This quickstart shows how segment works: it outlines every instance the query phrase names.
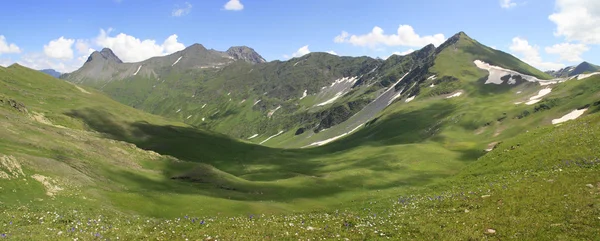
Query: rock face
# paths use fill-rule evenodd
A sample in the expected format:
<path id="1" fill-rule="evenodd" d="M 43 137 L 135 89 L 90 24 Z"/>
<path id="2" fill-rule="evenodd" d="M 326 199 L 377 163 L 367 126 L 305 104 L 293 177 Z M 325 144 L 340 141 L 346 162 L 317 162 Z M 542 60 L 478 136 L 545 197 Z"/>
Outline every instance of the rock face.
<path id="1" fill-rule="evenodd" d="M 25 105 L 22 103 L 12 99 L 3 99 L 0 95 L 0 105 L 4 105 L 5 104 L 20 112 L 24 113 L 28 113 L 28 111 Z"/>
<path id="2" fill-rule="evenodd" d="M 123 63 L 113 52 L 111 49 L 107 48 L 103 48 L 100 52 L 97 51 L 93 52 L 87 60 L 86 63 L 91 62 L 97 60 L 102 60 L 119 63 Z"/>
<path id="3" fill-rule="evenodd" d="M 237 60 L 243 60 L 247 62 L 255 64 L 258 63 L 264 63 L 267 61 L 253 49 L 245 46 L 235 46 L 230 48 L 226 51 L 228 55 L 236 59 Z"/>

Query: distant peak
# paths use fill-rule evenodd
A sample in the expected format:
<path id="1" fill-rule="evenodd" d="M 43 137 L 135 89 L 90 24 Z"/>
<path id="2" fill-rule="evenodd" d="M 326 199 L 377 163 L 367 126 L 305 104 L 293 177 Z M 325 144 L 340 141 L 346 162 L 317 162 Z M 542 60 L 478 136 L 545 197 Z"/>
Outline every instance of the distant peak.
<path id="1" fill-rule="evenodd" d="M 198 43 L 195 43 L 187 47 L 184 51 L 186 50 L 199 49 L 203 50 L 207 50 L 203 45 Z"/>
<path id="2" fill-rule="evenodd" d="M 14 63 L 9 66 L 8 67 L 8 68 L 12 68 L 23 67 L 23 66 L 17 63 Z"/>
<path id="3" fill-rule="evenodd" d="M 451 39 L 458 39 L 456 40 L 462 39 L 466 39 L 471 40 L 471 38 L 463 31 L 461 31 L 457 33 L 450 38 Z"/>
<path id="4" fill-rule="evenodd" d="M 93 52 L 90 56 L 86 62 L 86 63 L 91 62 L 97 60 L 104 60 L 113 61 L 119 63 L 123 63 L 114 53 L 111 49 L 107 48 L 103 48 L 100 52 L 96 51 Z"/>
<path id="5" fill-rule="evenodd" d="M 437 50 L 438 53 L 447 48 L 454 45 L 460 41 L 473 42 L 474 42 L 474 40 L 468 36 L 465 32 L 461 31 L 451 37 L 447 39 L 444 43 L 439 46 Z"/>
<path id="6" fill-rule="evenodd" d="M 266 60 L 252 48 L 245 46 L 234 46 L 229 48 L 226 52 L 228 55 L 236 59 L 237 60 L 243 60 L 247 62 L 256 64 L 257 63 L 262 63 L 266 62 Z"/>

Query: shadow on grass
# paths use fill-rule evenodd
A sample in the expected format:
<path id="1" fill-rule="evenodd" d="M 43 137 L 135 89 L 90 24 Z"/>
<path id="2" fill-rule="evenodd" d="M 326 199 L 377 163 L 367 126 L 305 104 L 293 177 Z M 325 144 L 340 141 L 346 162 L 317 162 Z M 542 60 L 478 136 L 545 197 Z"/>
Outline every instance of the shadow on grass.
<path id="1" fill-rule="evenodd" d="M 339 170 L 343 174 L 339 177 L 324 177 L 330 172 L 320 169 L 329 164 L 322 161 L 315 160 L 331 153 L 331 149 L 289 150 L 271 148 L 239 142 L 225 136 L 192 128 L 173 126 L 159 126 L 144 122 L 126 123 L 120 122 L 118 117 L 104 111 L 90 108 L 70 111 L 67 115 L 82 120 L 92 129 L 102 133 L 109 138 L 134 144 L 140 148 L 175 157 L 186 162 L 165 162 L 163 166 L 156 167 L 163 175 L 161 179 L 152 178 L 140 173 L 123 170 L 107 170 L 110 178 L 128 187 L 128 191 L 142 195 L 146 192 L 190 194 L 196 194 L 238 200 L 274 200 L 283 201 L 299 198 L 314 198 L 330 196 L 353 190 L 379 190 L 407 185 L 414 186 L 426 185 L 449 174 L 432 171 L 411 171 L 401 167 L 393 167 L 376 158 L 372 160 L 366 157 Z M 448 115 L 447 106 L 439 106 L 424 112 L 416 112 L 392 117 L 394 121 L 375 127 L 378 134 L 365 141 L 352 137 L 351 147 L 365 144 L 386 145 L 415 142 L 427 139 L 420 133 L 437 119 L 435 112 L 445 109 L 440 115 Z M 385 173 L 405 173 L 385 180 L 378 179 Z M 243 180 L 240 176 L 250 176 L 260 172 L 260 180 Z M 401 133 L 406 130 L 410 139 L 398 138 L 392 133 Z M 400 128 L 391 133 L 383 130 L 383 128 L 396 125 Z M 432 115 L 427 121 L 418 121 L 424 115 Z M 211 166 L 215 169 L 198 169 L 199 166 Z M 339 146 L 339 151 L 350 147 Z M 371 170 L 366 173 L 354 170 Z M 382 138 L 377 142 L 373 141 Z"/>
<path id="2" fill-rule="evenodd" d="M 390 115 L 384 120 L 378 119 L 374 122 L 369 122 L 369 128 L 362 128 L 353 134 L 324 146 L 309 149 L 313 152 L 318 153 L 328 153 L 341 151 L 352 148 L 369 145 L 372 146 L 387 146 L 403 144 L 420 143 L 435 137 L 444 123 L 443 120 L 450 116 L 454 112 L 456 107 L 450 103 L 436 103 L 424 108 L 411 111 L 402 111 Z"/>

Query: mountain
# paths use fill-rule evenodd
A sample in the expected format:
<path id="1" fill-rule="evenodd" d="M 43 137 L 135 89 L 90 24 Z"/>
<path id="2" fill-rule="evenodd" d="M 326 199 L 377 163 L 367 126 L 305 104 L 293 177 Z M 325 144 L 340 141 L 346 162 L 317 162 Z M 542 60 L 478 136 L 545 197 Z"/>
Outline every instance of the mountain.
<path id="1" fill-rule="evenodd" d="M 555 71 L 549 71 L 545 72 L 556 78 L 565 77 L 571 77 L 583 74 L 588 74 L 598 72 L 600 72 L 600 66 L 594 65 L 587 62 L 582 62 L 582 63 L 576 66 L 571 66 Z"/>
<path id="2" fill-rule="evenodd" d="M 596 72 L 600 72 L 600 66 L 594 65 L 587 62 L 583 62 L 577 66 L 573 69 L 569 75 L 570 76 L 574 76 L 582 74 L 588 74 Z"/>
<path id="3" fill-rule="evenodd" d="M 556 78 L 567 77 L 569 77 L 572 72 L 576 67 L 577 66 L 570 66 L 557 70 L 552 70 L 544 72 Z"/>
<path id="4" fill-rule="evenodd" d="M 61 73 L 53 69 L 42 69 L 44 70 L 40 70 L 40 71 L 49 75 L 53 77 L 58 78 L 60 77 Z"/>
<path id="5" fill-rule="evenodd" d="M 4 224 L 1 237 L 17 240 L 78 239 L 136 240 L 149 238 L 206 240 L 215 237 L 226 240 L 273 240 L 335 238 L 352 240 L 380 238 L 426 240 L 436 237 L 443 240 L 481 239 L 515 237 L 526 240 L 579 237 L 593 240 L 597 235 L 597 202 L 599 168 L 600 136 L 600 75 L 554 83 L 535 77 L 535 70 L 504 68 L 515 64 L 496 58 L 481 60 L 491 55 L 474 40 L 461 35 L 441 47 L 428 46 L 410 55 L 379 61 L 368 58 L 338 58 L 324 53 L 316 53 L 286 62 L 254 64 L 243 61 L 200 74 L 229 73 L 223 79 L 236 76 L 236 68 L 259 73 L 268 67 L 278 70 L 309 64 L 312 69 L 331 62 L 353 67 L 356 61 L 374 62 L 380 71 L 368 67 L 367 79 L 359 78 L 349 93 L 375 91 L 373 99 L 346 121 L 315 133 L 310 129 L 298 135 L 288 131 L 265 142 L 287 144 L 329 135 L 328 144 L 304 149 L 273 148 L 250 143 L 164 117 L 150 114 L 115 101 L 87 85 L 76 85 L 18 65 L 0 68 L 0 197 L 0 218 Z M 184 87 L 178 87 L 180 77 L 172 82 L 169 98 L 175 97 Z M 336 92 L 352 82 L 345 78 L 332 84 Z M 372 112 L 376 116 L 357 128 L 346 122 L 358 123 Z M 329 104 L 343 104 L 343 96 L 333 100 Z M 298 76 L 314 72 L 304 69 L 294 73 Z M 198 87 L 209 87 L 199 75 Z M 353 69 L 333 66 L 331 72 Z M 539 227 L 554 227 L 540 233 Z M 126 81 L 145 80 L 140 76 Z"/>
<path id="6" fill-rule="evenodd" d="M 244 46 L 236 46 L 230 48 L 226 51 L 228 55 L 234 58 L 235 59 L 242 60 L 246 61 L 250 63 L 263 63 L 267 62 L 264 58 L 257 53 L 254 49 Z"/>
<path id="7" fill-rule="evenodd" d="M 312 53 L 285 61 L 266 62 L 249 47 L 233 47 L 225 52 L 210 50 L 199 44 L 194 44 L 179 52 L 166 56 L 156 57 L 137 63 L 121 63 L 116 56 L 94 58 L 95 52 L 81 69 L 62 77 L 69 81 L 86 85 L 99 89 L 122 103 L 156 114 L 181 120 L 192 125 L 226 134 L 236 138 L 248 139 L 256 143 L 292 147 L 300 147 L 324 144 L 356 129 L 373 119 L 391 104 L 401 99 L 433 97 L 470 92 L 473 96 L 490 94 L 512 88 L 514 84 L 544 82 L 553 78 L 509 54 L 486 47 L 460 31 L 438 47 L 430 45 L 405 56 L 394 55 L 385 60 L 362 57 L 341 57 L 325 53 Z"/>

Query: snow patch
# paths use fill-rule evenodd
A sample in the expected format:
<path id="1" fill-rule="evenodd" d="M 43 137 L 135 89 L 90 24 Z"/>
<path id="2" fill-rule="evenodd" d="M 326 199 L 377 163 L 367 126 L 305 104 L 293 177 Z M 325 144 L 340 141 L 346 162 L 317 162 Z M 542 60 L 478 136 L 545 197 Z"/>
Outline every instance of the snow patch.
<path id="1" fill-rule="evenodd" d="M 361 124 L 356 127 L 348 132 L 342 134 L 325 140 L 315 142 L 303 147 L 304 148 L 312 146 L 321 146 L 329 143 L 339 139 L 345 136 L 354 132 L 364 125 L 365 124 Z"/>
<path id="2" fill-rule="evenodd" d="M 271 136 L 259 143 L 260 144 L 262 144 L 275 137 L 283 133 L 283 131 L 280 131 L 276 134 Z"/>
<path id="3" fill-rule="evenodd" d="M 458 97 L 462 95 L 464 93 L 462 92 L 458 92 L 454 94 L 447 97 L 446 98 L 448 99 Z"/>
<path id="4" fill-rule="evenodd" d="M 304 90 L 302 97 L 299 99 L 301 100 L 307 96 L 307 90 Z"/>
<path id="5" fill-rule="evenodd" d="M 179 109 L 175 112 L 178 113 L 182 110 L 180 109 Z"/>
<path id="6" fill-rule="evenodd" d="M 201 108 L 201 109 L 205 108 L 207 104 L 204 104 Z"/>
<path id="7" fill-rule="evenodd" d="M 550 88 L 545 88 L 541 90 L 540 90 L 537 95 L 534 96 L 530 98 L 530 101 L 526 102 L 526 105 L 532 105 L 541 101 L 544 96 L 550 93 L 551 93 L 552 89 Z"/>
<path id="8" fill-rule="evenodd" d="M 585 109 L 577 110 L 573 110 L 573 111 L 567 114 L 560 118 L 552 120 L 552 124 L 557 124 L 565 122 L 570 120 L 574 120 L 576 119 L 585 113 L 588 109 L 587 108 Z"/>
<path id="9" fill-rule="evenodd" d="M 516 80 L 512 77 L 519 76 L 526 81 L 533 82 L 544 82 L 537 78 L 532 76 L 519 73 L 515 71 L 502 68 L 502 67 L 491 65 L 480 60 L 475 60 L 474 63 L 477 67 L 483 70 L 487 70 L 489 73 L 488 78 L 484 84 L 503 84 L 504 82 L 503 77 L 510 75 L 510 77 L 508 80 L 508 84 L 516 84 Z"/>
<path id="10" fill-rule="evenodd" d="M 429 77 L 428 76 L 427 80 L 433 80 L 438 76 L 435 75 L 433 75 Z"/>
<path id="11" fill-rule="evenodd" d="M 596 75 L 600 74 L 600 72 L 596 72 L 592 73 L 586 74 L 581 74 L 577 75 L 577 80 L 585 79 L 586 78 Z"/>
<path id="12" fill-rule="evenodd" d="M 258 135 L 259 134 L 255 134 L 253 135 L 246 139 L 248 139 L 249 140 L 257 137 Z"/>
<path id="13" fill-rule="evenodd" d="M 205 120 L 205 118 L 202 118 L 203 123 Z"/>
<path id="14" fill-rule="evenodd" d="M 173 66 L 177 64 L 182 58 L 184 56 L 180 56 L 172 65 Z"/>
<path id="15" fill-rule="evenodd" d="M 186 119 L 190 119 L 192 116 L 193 115 L 189 115 Z"/>
<path id="16" fill-rule="evenodd" d="M 260 100 L 258 100 L 254 102 L 253 106 L 254 106 L 260 102 L 262 101 Z"/>
<path id="17" fill-rule="evenodd" d="M 270 117 L 278 110 L 282 107 L 281 106 L 280 104 L 278 107 L 273 110 L 270 111 L 267 116 Z"/>
<path id="18" fill-rule="evenodd" d="M 334 97 L 324 102 L 318 104 L 315 106 L 322 106 L 332 103 L 343 95 L 343 92 L 338 92 Z"/>
<path id="19" fill-rule="evenodd" d="M 133 76 L 137 75 L 140 70 L 142 66 L 143 65 L 140 65 L 133 75 L 135 75 Z"/>
<path id="20" fill-rule="evenodd" d="M 413 97 L 408 97 L 405 101 L 406 103 L 410 102 L 415 99 L 416 96 L 411 96 Z"/>
<path id="21" fill-rule="evenodd" d="M 402 89 L 388 101 L 387 105 L 389 105 L 398 98 L 402 95 L 404 88 Z"/>
<path id="22" fill-rule="evenodd" d="M 378 69 L 379 66 L 377 66 L 369 72 L 366 74 L 368 75 L 374 72 Z"/>

